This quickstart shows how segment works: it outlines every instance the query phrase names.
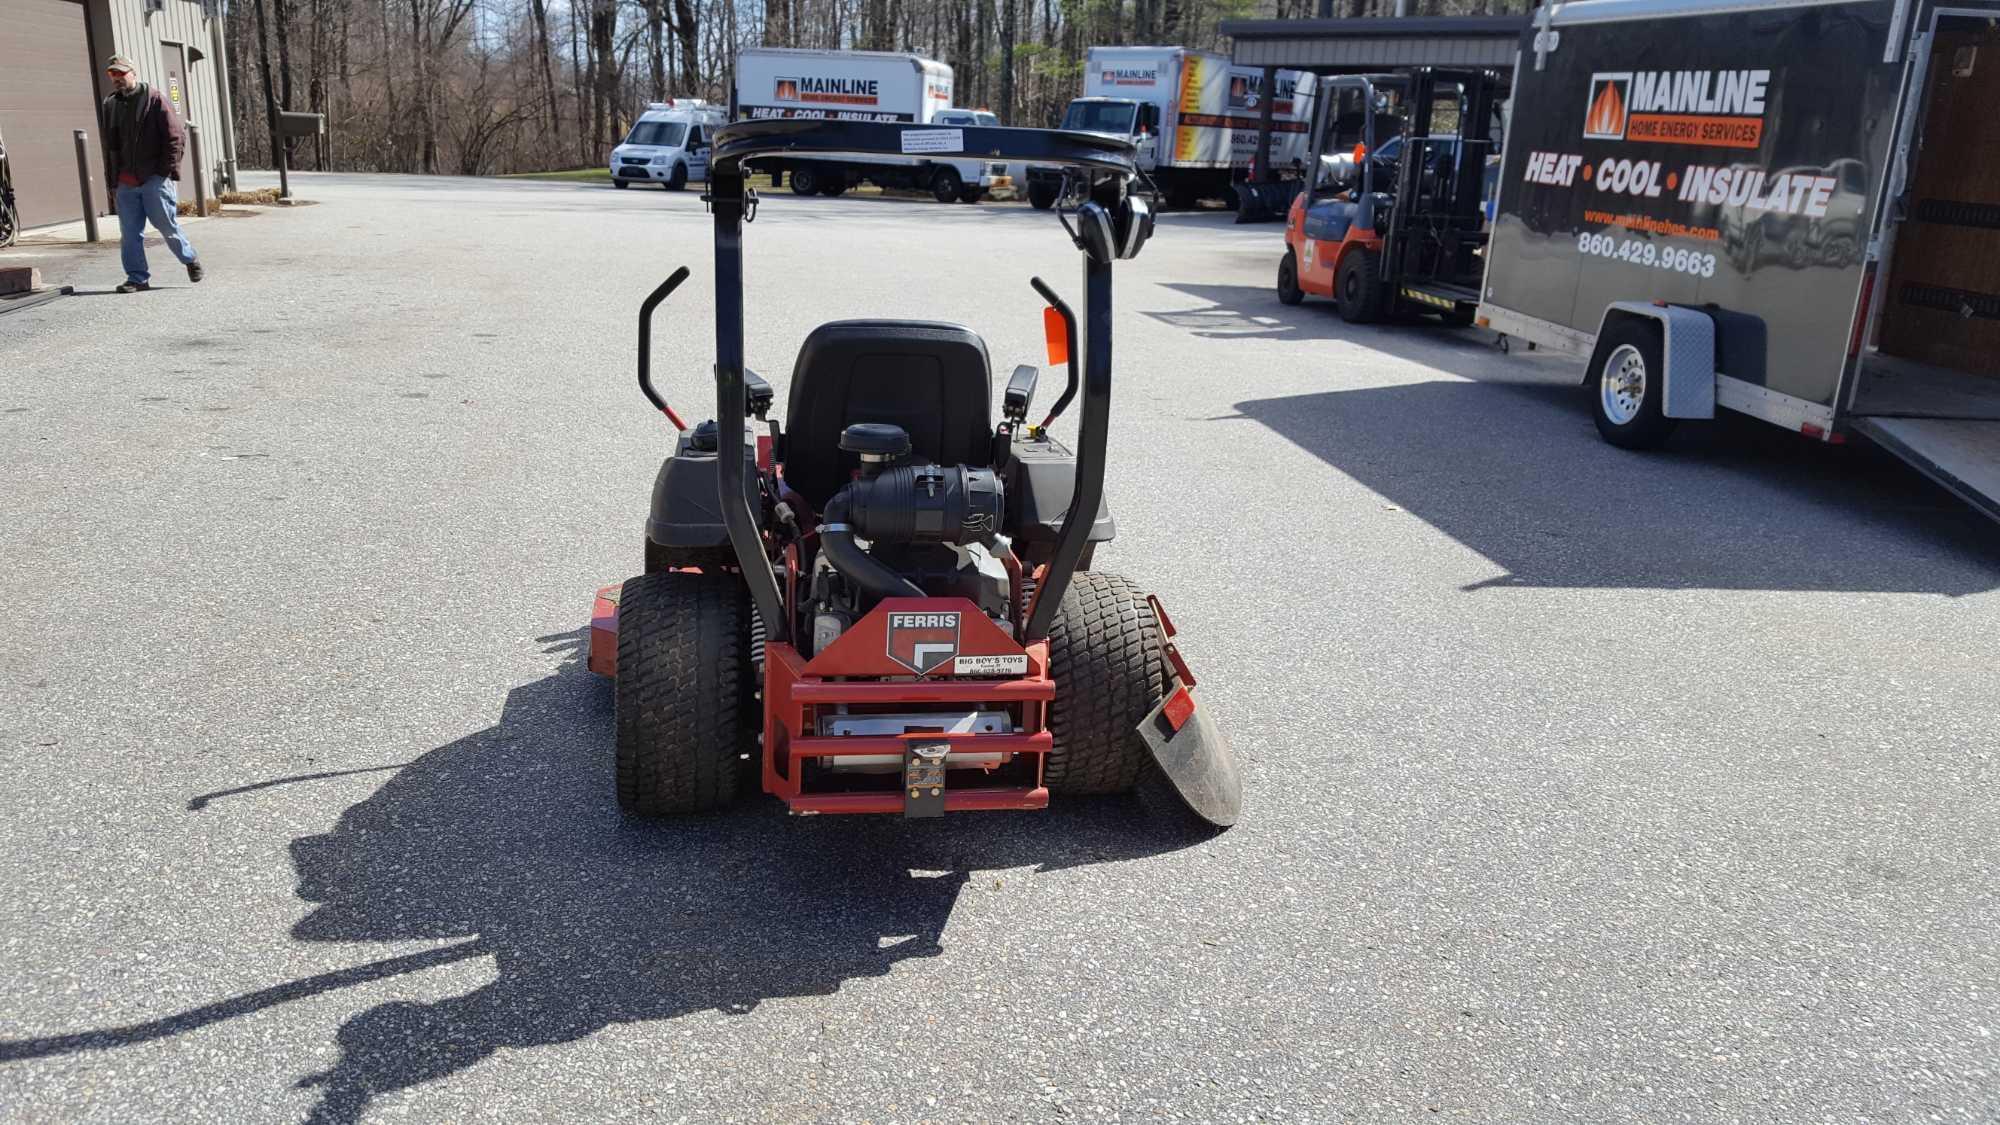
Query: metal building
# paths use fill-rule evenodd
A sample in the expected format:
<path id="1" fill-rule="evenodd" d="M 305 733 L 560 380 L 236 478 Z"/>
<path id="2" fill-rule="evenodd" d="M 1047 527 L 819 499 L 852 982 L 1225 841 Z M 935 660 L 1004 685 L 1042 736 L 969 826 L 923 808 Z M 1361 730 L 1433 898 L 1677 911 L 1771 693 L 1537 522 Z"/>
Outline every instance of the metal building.
<path id="1" fill-rule="evenodd" d="M 130 58 L 141 80 L 162 90 L 184 121 L 202 128 L 206 182 L 215 184 L 230 178 L 220 173 L 233 163 L 234 145 L 227 96 L 221 20 L 200 0 L 4 0 L 4 18 L 0 18 L 0 139 L 8 152 L 23 226 L 32 227 L 82 219 L 83 209 L 73 132 L 86 131 L 92 206 L 104 213 L 107 198 L 96 106 L 110 91 L 102 66 L 113 52 Z M 182 198 L 193 198 L 191 149 L 181 168 Z"/>

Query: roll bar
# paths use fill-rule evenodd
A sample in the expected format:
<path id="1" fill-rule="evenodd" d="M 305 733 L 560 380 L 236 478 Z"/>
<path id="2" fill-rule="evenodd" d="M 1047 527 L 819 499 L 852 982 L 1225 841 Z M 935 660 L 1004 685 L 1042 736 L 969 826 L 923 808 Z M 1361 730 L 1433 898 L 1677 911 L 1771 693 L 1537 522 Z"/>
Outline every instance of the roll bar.
<path id="1" fill-rule="evenodd" d="M 1071 166 L 1126 176 L 1136 175 L 1135 146 L 1129 139 L 1082 132 L 999 127 L 945 126 L 791 118 L 742 121 L 725 126 L 714 134 L 711 153 L 711 175 L 739 175 L 743 163 L 761 155 L 816 156 L 860 155 L 920 158 L 950 156 Z"/>
<path id="2" fill-rule="evenodd" d="M 715 133 L 707 196 L 714 222 L 717 418 L 732 421 L 745 415 L 742 228 L 755 203 L 745 184 L 746 164 L 762 154 L 817 155 L 961 156 L 1067 165 L 1098 173 L 1093 198 L 1116 196 L 1136 173 L 1133 142 L 1120 138 L 1053 130 L 922 126 L 886 123 L 782 119 L 738 122 Z M 1076 484 L 1071 502 L 1021 638 L 1024 643 L 1045 637 L 1082 554 L 1102 501 L 1111 381 L 1111 264 L 1085 252 L 1085 356 Z M 780 589 L 744 485 L 744 429 L 738 424 L 718 424 L 718 500 L 732 547 L 770 641 L 789 642 L 792 636 Z M 1074 332 L 1074 316 L 1056 299 L 1055 304 Z M 1071 389 L 1075 386 L 1075 347 L 1071 340 Z M 1037 285 L 1045 301 L 1054 294 Z"/>

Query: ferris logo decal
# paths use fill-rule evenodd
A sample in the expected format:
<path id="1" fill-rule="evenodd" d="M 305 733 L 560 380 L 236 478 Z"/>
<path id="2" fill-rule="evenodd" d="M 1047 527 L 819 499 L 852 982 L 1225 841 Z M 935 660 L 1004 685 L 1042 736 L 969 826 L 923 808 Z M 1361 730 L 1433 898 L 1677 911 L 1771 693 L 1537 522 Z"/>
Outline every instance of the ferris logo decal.
<path id="1" fill-rule="evenodd" d="M 898 664 L 920 675 L 925 675 L 951 661 L 958 654 L 960 617 L 958 612 L 931 613 L 891 612 L 889 616 L 887 631 L 887 655 Z"/>
<path id="2" fill-rule="evenodd" d="M 860 105 L 876 105 L 879 99 L 879 84 L 878 80 L 817 76 L 783 77 L 775 79 L 774 96 L 776 100 L 793 102 L 804 101 Z"/>
<path id="3" fill-rule="evenodd" d="M 1633 141 L 1734 148 L 1756 148 L 1760 144 L 1770 73 L 1768 69 L 1717 71 L 1695 70 L 1671 71 L 1603 72 L 1592 74 L 1582 136 L 1587 139 Z"/>

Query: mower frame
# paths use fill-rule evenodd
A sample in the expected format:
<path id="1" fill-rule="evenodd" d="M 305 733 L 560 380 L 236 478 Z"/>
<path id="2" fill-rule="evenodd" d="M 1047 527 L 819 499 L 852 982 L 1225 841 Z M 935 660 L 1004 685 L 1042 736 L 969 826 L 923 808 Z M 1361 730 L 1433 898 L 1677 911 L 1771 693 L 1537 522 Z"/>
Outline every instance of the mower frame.
<path id="1" fill-rule="evenodd" d="M 799 813 L 896 813 L 919 817 L 963 810 L 1044 808 L 1052 792 L 1044 770 L 1057 747 L 1050 713 L 1059 696 L 1050 656 L 1082 626 L 1058 614 L 1101 524 L 1112 377 L 1112 265 L 1139 252 L 1151 231 L 1150 211 L 1128 190 L 1137 177 L 1130 140 L 1062 131 L 786 119 L 739 122 L 715 133 L 706 202 L 713 216 L 716 326 L 714 471 L 720 524 L 712 553 L 669 570 L 735 571 L 754 617 L 761 727 L 758 749 L 760 786 Z M 748 184 L 758 158 L 919 155 L 1036 162 L 1071 168 L 1080 187 L 1076 209 L 1061 220 L 1084 259 L 1083 352 L 1077 355 L 1078 317 L 1040 277 L 1030 283 L 1046 305 L 1050 338 L 1064 342 L 1067 386 L 1040 426 L 1027 425 L 1025 396 L 993 435 L 995 469 L 1019 456 L 1020 441 L 1048 444 L 1048 427 L 1073 399 L 1081 402 L 1073 483 L 1061 523 L 1041 516 L 1039 546 L 1025 562 L 1006 546 L 997 556 L 1011 581 L 1007 619 L 991 618 L 966 596 L 884 596 L 830 641 L 815 642 L 808 657 L 794 635 L 805 537 L 788 538 L 757 511 L 765 484 L 802 503 L 785 485 L 776 427 L 749 449 L 744 418 L 763 419 L 774 395 L 745 365 L 743 228 L 757 217 L 758 198 Z M 1211 715 L 1189 693 L 1195 681 L 1170 639 L 1175 631 L 1155 598 L 1142 598 L 1125 626 L 1148 641 L 1152 711 L 1119 732 L 1142 744 L 1165 781 L 1187 810 L 1212 828 L 1233 824 L 1242 798 L 1234 760 Z M 897 763 L 904 780 L 893 788 L 807 788 L 809 761 L 866 757 L 865 770 Z M 651 384 L 651 317 L 689 275 L 683 266 L 652 292 L 640 308 L 639 383 L 648 401 L 682 431 L 687 426 Z M 899 656 L 897 629 L 923 629 L 912 620 L 932 614 L 951 621 L 949 668 Z M 593 614 L 591 667 L 624 679 L 618 661 L 619 593 L 607 587 Z M 912 713 L 935 710 L 951 724 L 911 724 Z M 849 531 L 835 515 L 818 532 Z M 1094 576 L 1084 589 L 1102 588 L 1111 578 Z M 838 730 L 820 724 L 828 714 L 842 721 Z M 778 513 L 796 531 L 784 501 Z"/>

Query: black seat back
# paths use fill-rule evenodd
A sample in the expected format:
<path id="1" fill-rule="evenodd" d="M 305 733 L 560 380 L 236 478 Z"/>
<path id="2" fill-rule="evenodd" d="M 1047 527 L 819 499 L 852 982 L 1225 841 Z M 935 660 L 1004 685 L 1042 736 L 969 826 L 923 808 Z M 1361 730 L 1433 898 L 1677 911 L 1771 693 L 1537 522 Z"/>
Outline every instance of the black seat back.
<path id="1" fill-rule="evenodd" d="M 850 478 L 858 465 L 857 457 L 837 449 L 842 430 L 852 423 L 871 422 L 895 424 L 909 433 L 915 457 L 943 464 L 988 465 L 992 459 L 991 387 L 988 355 L 982 339 L 964 326 L 934 322 L 890 320 L 835 321 L 816 328 L 801 347 L 792 379 L 785 423 L 784 474 L 786 482 L 818 509 Z"/>

